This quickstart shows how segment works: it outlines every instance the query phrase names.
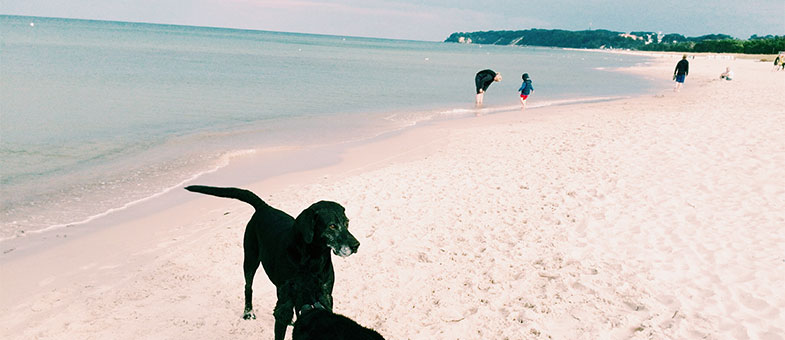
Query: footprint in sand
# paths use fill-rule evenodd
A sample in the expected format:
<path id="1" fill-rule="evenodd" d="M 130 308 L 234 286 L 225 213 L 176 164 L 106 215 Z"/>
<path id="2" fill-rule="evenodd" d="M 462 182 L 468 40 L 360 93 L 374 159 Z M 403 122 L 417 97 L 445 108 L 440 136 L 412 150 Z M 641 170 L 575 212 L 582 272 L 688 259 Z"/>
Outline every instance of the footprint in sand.
<path id="1" fill-rule="evenodd" d="M 769 303 L 762 299 L 757 298 L 748 292 L 743 291 L 738 294 L 738 299 L 741 304 L 748 308 L 756 311 L 760 311 L 765 309 L 769 307 Z"/>
<path id="2" fill-rule="evenodd" d="M 41 280 L 39 283 L 39 286 L 42 287 L 51 284 L 53 281 L 54 283 L 55 278 L 54 276 Z"/>
<path id="3" fill-rule="evenodd" d="M 79 268 L 82 270 L 87 270 L 92 268 L 96 266 L 98 264 L 94 262 L 87 264 Z"/>

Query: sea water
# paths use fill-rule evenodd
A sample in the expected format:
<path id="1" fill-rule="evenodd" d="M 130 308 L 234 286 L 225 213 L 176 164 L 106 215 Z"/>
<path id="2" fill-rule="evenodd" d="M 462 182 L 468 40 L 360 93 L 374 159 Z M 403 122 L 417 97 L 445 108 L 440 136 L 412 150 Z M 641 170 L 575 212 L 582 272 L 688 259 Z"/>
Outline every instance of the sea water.
<path id="1" fill-rule="evenodd" d="M 428 120 L 458 118 L 473 115 L 474 73 L 487 67 L 503 74 L 504 81 L 492 84 L 485 98 L 485 111 L 489 113 L 517 108 L 521 73 L 528 72 L 536 90 L 529 103 L 530 107 L 566 102 L 624 97 L 648 92 L 656 84 L 612 69 L 646 62 L 645 57 L 559 49 L 472 45 L 199 27 L 11 16 L 0 16 L 0 240 L 85 221 L 166 191 L 205 172 L 225 166 L 234 155 L 266 148 L 336 143 L 370 138 Z"/>

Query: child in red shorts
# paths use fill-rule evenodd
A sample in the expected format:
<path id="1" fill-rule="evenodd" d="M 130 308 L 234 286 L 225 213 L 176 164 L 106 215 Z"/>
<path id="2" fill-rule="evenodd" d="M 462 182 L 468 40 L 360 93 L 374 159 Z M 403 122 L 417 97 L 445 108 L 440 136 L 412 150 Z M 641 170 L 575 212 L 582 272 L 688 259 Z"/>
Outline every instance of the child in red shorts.
<path id="1" fill-rule="evenodd" d="M 527 72 L 522 75 L 523 82 L 521 86 L 518 90 L 521 94 L 520 93 L 520 97 L 522 108 L 522 110 L 525 110 L 526 101 L 528 97 L 534 90 L 533 85 L 532 87 L 532 82 Z"/>

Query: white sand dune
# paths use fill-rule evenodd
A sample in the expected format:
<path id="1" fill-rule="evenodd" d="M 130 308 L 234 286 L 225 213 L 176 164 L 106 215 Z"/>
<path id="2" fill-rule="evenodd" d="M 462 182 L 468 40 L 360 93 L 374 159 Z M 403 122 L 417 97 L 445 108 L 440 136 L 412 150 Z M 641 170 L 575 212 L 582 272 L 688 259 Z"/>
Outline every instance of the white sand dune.
<path id="1" fill-rule="evenodd" d="M 770 64 L 743 60 L 691 60 L 691 74 L 680 94 L 667 88 L 650 96 L 610 102 L 552 107 L 437 123 L 347 150 L 339 165 L 283 176 L 247 186 L 271 204 L 294 215 L 321 198 L 344 204 L 354 233 L 362 243 L 358 254 L 336 260 L 335 310 L 394 339 L 785 339 L 785 167 L 785 72 L 770 72 Z M 0 331 L 5 339 L 181 339 L 272 338 L 274 288 L 261 272 L 255 284 L 256 321 L 242 321 L 242 231 L 253 210 L 241 202 L 196 195 L 192 201 L 131 221 L 116 224 L 26 256 L 3 254 Z M 664 57 L 651 65 L 630 70 L 650 77 L 669 76 L 677 59 Z M 734 68 L 737 78 L 730 82 L 715 80 L 728 64 Z M 232 178 L 214 178 L 207 185 L 232 185 Z"/>

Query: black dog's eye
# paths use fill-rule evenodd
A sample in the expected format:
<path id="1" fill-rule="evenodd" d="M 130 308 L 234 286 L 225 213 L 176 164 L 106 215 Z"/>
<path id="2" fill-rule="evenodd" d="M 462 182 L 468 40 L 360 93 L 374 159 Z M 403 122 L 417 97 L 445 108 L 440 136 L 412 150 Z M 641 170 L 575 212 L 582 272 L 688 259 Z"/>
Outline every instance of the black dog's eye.
<path id="1" fill-rule="evenodd" d="M 329 227 L 329 229 L 335 230 L 336 228 L 337 230 L 337 226 L 333 224 L 332 223 Z"/>

